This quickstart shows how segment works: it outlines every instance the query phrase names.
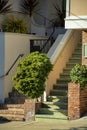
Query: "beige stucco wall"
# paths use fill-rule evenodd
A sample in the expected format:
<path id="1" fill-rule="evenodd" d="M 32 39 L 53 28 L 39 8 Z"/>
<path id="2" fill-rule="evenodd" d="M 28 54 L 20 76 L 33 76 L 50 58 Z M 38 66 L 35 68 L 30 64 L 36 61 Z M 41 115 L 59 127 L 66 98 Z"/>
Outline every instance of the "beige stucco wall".
<path id="1" fill-rule="evenodd" d="M 87 0 L 70 0 L 70 13 L 71 17 L 73 14 L 74 16 L 85 15 L 83 16 L 87 15 Z"/>
<path id="2" fill-rule="evenodd" d="M 49 95 L 50 91 L 51 89 L 52 91 L 53 86 L 56 82 L 56 81 L 59 77 L 63 70 L 66 65 L 67 61 L 68 61 L 77 45 L 80 41 L 81 33 L 82 32 L 77 30 L 73 30 L 67 40 L 66 39 L 65 47 L 63 47 L 63 48 L 59 55 L 58 54 L 58 59 L 57 57 L 56 62 L 53 63 L 54 65 L 53 71 L 50 73 L 48 78 L 47 81 L 46 94 Z"/>
<path id="3" fill-rule="evenodd" d="M 11 33 L 5 33 L 5 53 L 4 51 L 5 55 L 5 73 L 8 71 L 11 66 L 18 56 L 20 54 L 24 54 L 24 57 L 28 55 L 30 52 L 30 39 L 47 39 L 47 37 L 41 37 L 34 35 L 23 34 Z M 8 97 L 8 91 L 9 93 L 12 89 L 13 85 L 12 78 L 17 69 L 17 66 L 18 62 L 16 64 L 10 72 L 9 75 L 8 74 L 5 78 L 5 87 L 4 85 L 5 89 L 5 97 Z M 20 57 L 18 61 L 21 60 L 21 59 Z"/>

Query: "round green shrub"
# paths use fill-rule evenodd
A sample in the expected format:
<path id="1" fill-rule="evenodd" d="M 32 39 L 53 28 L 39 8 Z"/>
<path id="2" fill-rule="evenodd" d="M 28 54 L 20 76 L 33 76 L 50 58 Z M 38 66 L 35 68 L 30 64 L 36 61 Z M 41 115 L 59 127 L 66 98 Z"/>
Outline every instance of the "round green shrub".
<path id="1" fill-rule="evenodd" d="M 87 66 L 86 65 L 76 64 L 72 69 L 70 73 L 70 76 L 71 82 L 80 83 L 80 86 L 82 90 L 85 86 L 86 83 L 87 85 Z"/>
<path id="2" fill-rule="evenodd" d="M 43 93 L 45 89 L 45 82 L 47 78 L 50 71 L 52 70 L 53 66 L 50 61 L 50 59 L 45 55 L 47 54 L 42 54 L 38 52 L 32 52 L 34 53 L 30 53 L 29 55 L 19 62 L 18 66 L 18 70 L 14 76 L 13 79 L 14 83 L 14 87 L 21 93 L 28 97 L 32 98 L 36 98 L 40 97 Z"/>

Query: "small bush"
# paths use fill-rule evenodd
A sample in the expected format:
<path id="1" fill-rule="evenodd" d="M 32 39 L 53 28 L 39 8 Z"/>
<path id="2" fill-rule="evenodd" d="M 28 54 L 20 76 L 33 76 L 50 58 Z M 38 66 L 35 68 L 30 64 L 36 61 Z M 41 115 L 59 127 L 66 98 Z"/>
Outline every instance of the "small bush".
<path id="1" fill-rule="evenodd" d="M 20 19 L 16 18 L 12 16 L 10 17 L 9 17 L 7 21 L 6 20 L 3 26 L 5 31 L 8 32 L 22 33 L 27 33 L 28 32 L 26 24 L 22 19 Z"/>
<path id="2" fill-rule="evenodd" d="M 28 56 L 21 61 L 19 62 L 18 66 L 18 70 L 14 77 L 13 78 L 14 83 L 14 87 L 21 93 L 28 97 L 32 98 L 36 98 L 40 97 L 43 93 L 45 89 L 45 82 L 47 78 L 50 71 L 52 70 L 53 66 L 50 61 L 50 60 L 45 54 L 41 54 L 38 52 L 34 52 L 30 54 L 28 55 L 30 56 Z"/>
<path id="3" fill-rule="evenodd" d="M 87 85 L 87 66 L 85 65 L 76 64 L 72 69 L 70 73 L 71 82 L 80 83 L 80 86 L 82 90 L 85 86 L 86 83 Z"/>

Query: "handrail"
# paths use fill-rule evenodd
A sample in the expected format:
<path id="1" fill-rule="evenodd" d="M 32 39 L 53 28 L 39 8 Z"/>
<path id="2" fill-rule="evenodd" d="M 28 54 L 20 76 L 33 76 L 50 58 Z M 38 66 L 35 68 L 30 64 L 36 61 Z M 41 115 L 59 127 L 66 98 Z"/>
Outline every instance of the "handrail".
<path id="1" fill-rule="evenodd" d="M 47 43 L 51 40 L 50 39 L 54 33 L 55 31 L 55 27 L 53 27 L 53 31 L 52 32 L 48 38 L 46 42 L 41 49 L 40 52 L 42 52 L 42 50 L 46 47 Z"/>
<path id="2" fill-rule="evenodd" d="M 16 63 L 21 56 L 22 58 L 24 54 L 19 54 L 18 56 L 9 69 L 4 75 L 0 76 L 0 78 L 2 78 L 8 75 L 11 70 Z"/>

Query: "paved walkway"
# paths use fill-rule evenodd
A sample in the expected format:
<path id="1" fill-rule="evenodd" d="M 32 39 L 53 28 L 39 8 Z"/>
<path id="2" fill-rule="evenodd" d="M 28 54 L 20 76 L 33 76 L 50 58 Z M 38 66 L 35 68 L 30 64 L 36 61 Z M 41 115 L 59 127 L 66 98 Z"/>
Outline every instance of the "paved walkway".
<path id="1" fill-rule="evenodd" d="M 13 122 L 0 122 L 0 130 L 87 130 L 87 116 L 86 116 L 82 118 L 77 120 L 72 121 L 58 120 L 51 120 L 37 121 L 29 123 L 30 122 L 18 122 L 20 121 L 16 122 L 11 121 Z"/>

